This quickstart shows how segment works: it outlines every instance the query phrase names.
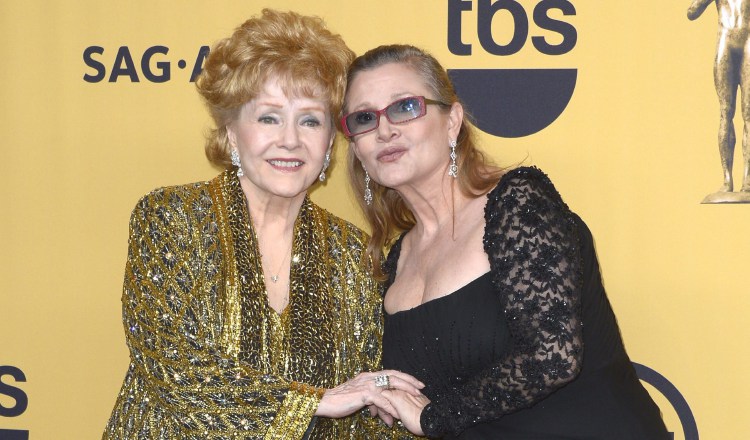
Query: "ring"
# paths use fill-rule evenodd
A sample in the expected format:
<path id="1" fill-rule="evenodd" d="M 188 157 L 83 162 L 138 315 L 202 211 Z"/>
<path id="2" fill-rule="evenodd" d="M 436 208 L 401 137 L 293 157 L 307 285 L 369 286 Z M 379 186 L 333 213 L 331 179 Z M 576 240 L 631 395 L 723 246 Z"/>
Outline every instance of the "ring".
<path id="1" fill-rule="evenodd" d="M 384 374 L 375 377 L 374 382 L 375 380 L 375 386 L 379 388 L 390 389 L 390 383 L 389 376 Z"/>

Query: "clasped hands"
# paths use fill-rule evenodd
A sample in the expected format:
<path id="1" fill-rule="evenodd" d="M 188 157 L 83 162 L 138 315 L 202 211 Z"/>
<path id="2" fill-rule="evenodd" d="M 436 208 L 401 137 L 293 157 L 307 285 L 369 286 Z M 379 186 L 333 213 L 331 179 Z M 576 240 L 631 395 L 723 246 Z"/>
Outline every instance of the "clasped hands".
<path id="1" fill-rule="evenodd" d="M 420 423 L 421 410 L 429 403 L 429 399 L 420 392 L 424 384 L 410 375 L 394 370 L 385 370 L 378 372 L 365 372 L 342 384 L 325 392 L 315 414 L 323 417 L 338 418 L 347 416 L 362 408 L 367 406 L 371 415 L 380 417 L 388 426 L 392 426 L 394 419 L 400 419 L 406 428 L 411 432 L 417 435 L 423 435 Z"/>

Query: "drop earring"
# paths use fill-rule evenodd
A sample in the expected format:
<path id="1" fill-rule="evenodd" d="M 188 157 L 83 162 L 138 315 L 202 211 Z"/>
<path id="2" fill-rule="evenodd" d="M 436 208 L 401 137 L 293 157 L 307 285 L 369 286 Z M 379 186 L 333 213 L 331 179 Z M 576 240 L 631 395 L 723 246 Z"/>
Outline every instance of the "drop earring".
<path id="1" fill-rule="evenodd" d="M 320 182 L 324 182 L 326 179 L 326 175 L 325 173 L 330 164 L 330 152 L 327 152 L 324 159 L 323 166 L 318 178 Z"/>
<path id="2" fill-rule="evenodd" d="M 231 162 L 233 166 L 237 167 L 236 176 L 240 177 L 244 176 L 244 172 L 241 166 L 239 154 L 236 148 L 232 148 L 230 155 L 231 157 Z"/>
<path id="3" fill-rule="evenodd" d="M 369 206 L 372 205 L 373 199 L 372 190 L 371 192 L 370 185 L 370 177 L 366 169 L 365 170 L 365 180 L 364 199 L 365 203 Z"/>
<path id="4" fill-rule="evenodd" d="M 451 140 L 449 143 L 451 151 L 450 156 L 451 162 L 448 173 L 452 178 L 457 178 L 458 169 L 456 162 L 457 157 L 456 152 L 456 148 L 457 144 L 456 140 Z"/>

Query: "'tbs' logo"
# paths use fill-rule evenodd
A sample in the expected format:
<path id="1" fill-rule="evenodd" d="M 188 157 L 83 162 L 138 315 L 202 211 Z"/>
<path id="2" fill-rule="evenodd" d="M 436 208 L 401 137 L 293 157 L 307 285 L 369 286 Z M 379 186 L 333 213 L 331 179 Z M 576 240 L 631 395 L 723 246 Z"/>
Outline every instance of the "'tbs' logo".
<path id="1" fill-rule="evenodd" d="M 0 417 L 15 417 L 21 415 L 26 411 L 28 404 L 28 398 L 25 392 L 19 388 L 6 384 L 3 380 L 4 376 L 10 376 L 17 382 L 25 382 L 26 378 L 23 372 L 17 367 L 0 365 L 0 396 L 7 396 L 15 400 L 15 405 L 7 407 L 0 403 Z M 5 440 L 28 440 L 30 434 L 25 430 L 13 430 L 0 428 L 0 439 Z"/>
<path id="2" fill-rule="evenodd" d="M 483 131 L 499 137 L 522 137 L 538 132 L 553 122 L 565 110 L 575 88 L 578 69 L 450 69 L 449 73 L 458 94 L 474 118 L 477 127 Z M 495 56 L 508 56 L 519 52 L 526 43 L 530 32 L 529 17 L 523 6 L 516 0 L 448 0 L 448 48 L 454 55 L 469 56 L 474 48 L 461 40 L 462 21 L 467 12 L 471 12 L 476 2 L 477 34 L 480 44 L 485 51 Z M 562 55 L 572 50 L 577 42 L 577 32 L 574 26 L 567 22 L 549 17 L 550 10 L 559 10 L 563 16 L 572 16 L 576 14 L 575 6 L 568 0 L 540 0 L 533 9 L 532 15 L 533 23 L 540 29 L 558 34 L 563 38 L 559 44 L 550 44 L 544 36 L 532 35 L 531 41 L 535 49 L 544 55 Z M 514 22 L 513 36 L 507 44 L 498 43 L 492 33 L 492 21 L 497 13 L 510 14 Z"/>

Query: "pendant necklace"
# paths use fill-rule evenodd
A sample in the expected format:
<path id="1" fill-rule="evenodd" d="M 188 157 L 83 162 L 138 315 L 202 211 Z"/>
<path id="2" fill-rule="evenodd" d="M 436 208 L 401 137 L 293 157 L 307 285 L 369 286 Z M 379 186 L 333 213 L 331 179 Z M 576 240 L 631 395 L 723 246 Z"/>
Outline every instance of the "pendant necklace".
<path id="1" fill-rule="evenodd" d="M 291 252 L 292 246 L 291 244 L 288 251 L 286 254 L 285 254 L 275 275 L 271 274 L 269 278 L 273 283 L 277 283 L 279 279 L 280 273 L 283 268 L 287 258 Z M 293 244 L 293 239 L 292 242 Z"/>

